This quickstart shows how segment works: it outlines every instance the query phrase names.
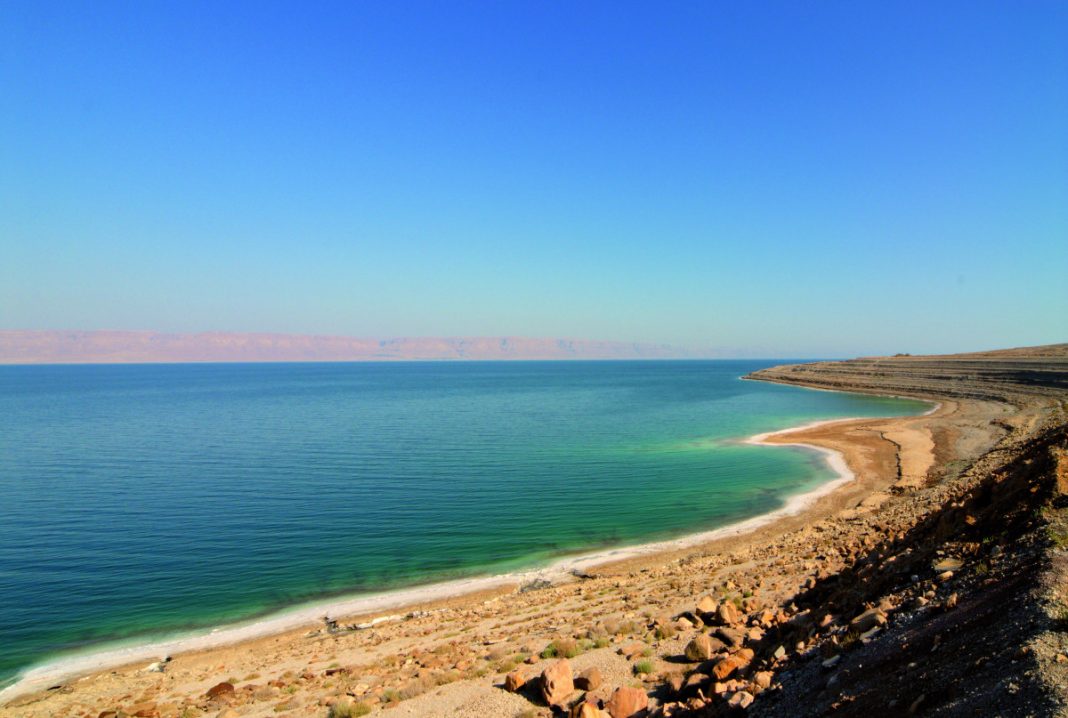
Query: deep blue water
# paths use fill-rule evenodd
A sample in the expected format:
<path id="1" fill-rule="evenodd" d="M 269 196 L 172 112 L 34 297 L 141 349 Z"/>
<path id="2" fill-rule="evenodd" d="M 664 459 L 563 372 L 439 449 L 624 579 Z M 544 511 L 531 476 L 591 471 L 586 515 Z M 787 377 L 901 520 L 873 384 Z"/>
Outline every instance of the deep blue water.
<path id="1" fill-rule="evenodd" d="M 738 438 L 822 418 L 918 413 L 919 402 L 814 391 L 738 379 L 744 373 L 779 362 L 742 361 L 554 362 L 0 366 L 0 684 L 33 663 L 98 643 L 217 625 L 330 594 L 366 591 L 535 564 L 559 555 L 598 546 L 640 542 L 712 528 L 776 509 L 790 496 L 830 478 L 830 471 L 809 451 L 739 445 Z"/>

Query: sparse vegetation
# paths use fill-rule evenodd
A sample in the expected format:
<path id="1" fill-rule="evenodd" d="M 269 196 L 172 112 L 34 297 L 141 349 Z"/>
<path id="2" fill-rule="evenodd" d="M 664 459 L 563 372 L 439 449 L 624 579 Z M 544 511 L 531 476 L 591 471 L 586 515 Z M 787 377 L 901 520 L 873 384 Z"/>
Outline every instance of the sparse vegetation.
<path id="1" fill-rule="evenodd" d="M 1060 549 L 1068 548 L 1068 529 L 1058 527 L 1050 526 L 1047 530 L 1048 535 L 1053 545 Z"/>
<path id="2" fill-rule="evenodd" d="M 331 707 L 329 714 L 329 718 L 358 718 L 365 716 L 371 712 L 371 708 L 366 703 L 345 701 L 346 702 L 340 702 Z"/>
<path id="3" fill-rule="evenodd" d="M 676 629 L 671 624 L 659 624 L 655 630 L 655 637 L 659 640 L 665 640 L 674 637 L 677 633 Z"/>
<path id="4" fill-rule="evenodd" d="M 633 665 L 633 672 L 637 675 L 643 674 L 652 675 L 655 671 L 655 667 L 652 661 L 648 659 L 644 659 L 637 662 Z"/>
<path id="5" fill-rule="evenodd" d="M 570 639 L 562 639 L 549 643 L 539 656 L 544 659 L 557 657 L 572 658 L 584 652 L 578 643 Z"/>

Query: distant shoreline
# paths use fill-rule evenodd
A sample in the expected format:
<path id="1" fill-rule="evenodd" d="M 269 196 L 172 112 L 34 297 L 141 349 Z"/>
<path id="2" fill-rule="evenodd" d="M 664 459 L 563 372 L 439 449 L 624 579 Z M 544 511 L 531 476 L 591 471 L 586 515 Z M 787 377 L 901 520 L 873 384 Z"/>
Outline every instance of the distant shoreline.
<path id="1" fill-rule="evenodd" d="M 330 362 L 450 361 L 668 359 L 716 359 L 708 348 L 678 347 L 666 344 L 565 338 L 497 337 L 424 337 L 366 338 L 345 336 L 230 332 L 170 333 L 144 331 L 120 331 L 0 330 L 0 365 L 104 364 Z"/>
<path id="2" fill-rule="evenodd" d="M 86 651 L 29 668 L 18 676 L 15 682 L 0 691 L 1 703 L 64 681 L 106 670 L 159 660 L 165 656 L 206 651 L 323 626 L 323 615 L 336 619 L 351 620 L 491 591 L 519 586 L 536 581 L 565 582 L 586 571 L 636 559 L 647 559 L 701 546 L 725 539 L 744 536 L 785 518 L 802 514 L 820 499 L 855 480 L 855 475 L 842 451 L 803 442 L 775 442 L 770 439 L 820 427 L 864 420 L 855 416 L 817 421 L 751 436 L 740 442 L 753 445 L 801 447 L 820 454 L 836 476 L 805 492 L 787 497 L 784 505 L 778 509 L 714 529 L 684 535 L 676 538 L 581 553 L 556 560 L 544 567 L 419 585 L 377 593 L 309 602 L 274 612 L 265 618 L 207 629 L 170 639 Z M 937 401 L 908 398 L 933 404 L 922 416 L 931 414 L 942 406 Z M 402 616 L 389 616 L 394 621 Z"/>

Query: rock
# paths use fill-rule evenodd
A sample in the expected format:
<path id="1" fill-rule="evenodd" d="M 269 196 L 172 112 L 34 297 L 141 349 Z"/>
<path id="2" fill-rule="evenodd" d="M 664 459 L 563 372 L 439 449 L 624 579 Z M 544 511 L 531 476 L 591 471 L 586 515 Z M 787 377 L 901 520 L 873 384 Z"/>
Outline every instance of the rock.
<path id="1" fill-rule="evenodd" d="M 704 634 L 699 634 L 692 639 L 687 645 L 685 649 L 685 656 L 691 661 L 697 662 L 710 659 L 715 653 L 710 637 Z"/>
<path id="2" fill-rule="evenodd" d="M 738 629 L 730 627 L 720 627 L 716 629 L 714 636 L 719 639 L 730 648 L 735 648 L 740 646 L 744 643 L 745 637 L 745 633 Z"/>
<path id="3" fill-rule="evenodd" d="M 841 659 L 841 655 L 835 655 L 823 661 L 821 665 L 825 669 L 831 669 L 835 667 Z"/>
<path id="4" fill-rule="evenodd" d="M 867 644 L 877 634 L 882 631 L 882 627 L 876 626 L 865 632 L 860 634 L 859 638 L 862 643 Z"/>
<path id="5" fill-rule="evenodd" d="M 514 693 L 519 691 L 527 682 L 527 677 L 524 671 L 517 669 L 507 674 L 505 678 L 505 689 L 510 692 Z"/>
<path id="6" fill-rule="evenodd" d="M 711 614 L 716 611 L 717 604 L 714 598 L 710 595 L 706 595 L 698 602 L 696 610 L 697 614 Z"/>
<path id="7" fill-rule="evenodd" d="M 235 709 L 231 708 L 226 708 L 218 713 L 215 718 L 239 718 L 239 713 Z"/>
<path id="8" fill-rule="evenodd" d="M 569 714 L 570 718 L 607 718 L 608 714 L 601 709 L 599 703 L 591 700 L 584 700 L 574 706 Z"/>
<path id="9" fill-rule="evenodd" d="M 709 679 L 709 677 L 701 673 L 695 673 L 686 678 L 681 690 L 693 693 L 696 693 L 698 689 L 702 689 Z"/>
<path id="10" fill-rule="evenodd" d="M 595 666 L 584 671 L 577 676 L 574 681 L 575 686 L 580 690 L 587 691 L 593 691 L 598 689 L 603 683 L 603 676 L 601 671 Z"/>
<path id="11" fill-rule="evenodd" d="M 640 642 L 632 642 L 620 648 L 619 648 L 617 652 L 629 660 L 631 660 L 643 654 L 649 647 L 647 644 Z"/>
<path id="12" fill-rule="evenodd" d="M 850 627 L 855 631 L 863 633 L 868 631 L 876 627 L 885 625 L 887 622 L 887 618 L 884 612 L 876 607 L 863 612 L 854 618 L 850 623 Z"/>
<path id="13" fill-rule="evenodd" d="M 774 675 L 771 671 L 758 671 L 753 677 L 753 682 L 762 690 L 768 689 L 771 685 Z"/>
<path id="14" fill-rule="evenodd" d="M 232 696 L 235 690 L 233 685 L 228 682 L 220 682 L 211 688 L 205 693 L 206 697 L 213 700 Z"/>
<path id="15" fill-rule="evenodd" d="M 156 718 L 159 714 L 156 702 L 146 701 L 133 705 L 129 710 L 129 714 L 134 718 Z"/>
<path id="16" fill-rule="evenodd" d="M 557 661 L 544 670 L 541 676 L 541 690 L 543 698 L 551 706 L 563 706 L 574 691 L 574 684 L 571 666 L 567 658 Z"/>
<path id="17" fill-rule="evenodd" d="M 677 694 L 682 691 L 684 685 L 687 679 L 685 677 L 682 673 L 674 672 L 667 677 L 667 682 L 673 693 Z"/>
<path id="18" fill-rule="evenodd" d="M 722 625 L 727 626 L 731 626 L 741 621 L 741 614 L 732 602 L 725 602 L 719 604 L 716 613 L 717 621 Z"/>
<path id="19" fill-rule="evenodd" d="M 937 573 L 941 573 L 947 571 L 954 571 L 958 570 L 963 566 L 963 562 L 961 560 L 953 558 L 945 558 L 938 561 L 933 564 L 933 570 Z"/>
<path id="20" fill-rule="evenodd" d="M 712 670 L 712 674 L 718 681 L 722 681 L 734 673 L 742 665 L 735 656 L 727 656 L 716 663 Z"/>
<path id="21" fill-rule="evenodd" d="M 629 687 L 620 687 L 615 690 L 607 703 L 605 707 L 611 718 L 630 718 L 643 715 L 649 704 L 648 696 L 643 690 Z"/>
<path id="22" fill-rule="evenodd" d="M 754 701 L 754 696 L 746 691 L 738 691 L 732 695 L 727 704 L 733 708 L 747 709 Z"/>
<path id="23" fill-rule="evenodd" d="M 946 609 L 952 609 L 956 607 L 958 603 L 959 599 L 958 593 L 954 592 L 946 599 L 945 604 Z"/>
<path id="24" fill-rule="evenodd" d="M 735 653 L 734 657 L 739 664 L 740 669 L 748 666 L 755 656 L 755 652 L 749 648 L 742 648 Z"/>

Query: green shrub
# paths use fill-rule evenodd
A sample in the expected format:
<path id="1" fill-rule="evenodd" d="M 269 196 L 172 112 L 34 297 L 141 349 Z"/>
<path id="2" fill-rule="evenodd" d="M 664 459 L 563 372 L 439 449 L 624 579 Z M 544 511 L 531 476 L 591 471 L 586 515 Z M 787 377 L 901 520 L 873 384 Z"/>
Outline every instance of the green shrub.
<path id="1" fill-rule="evenodd" d="M 656 628 L 655 635 L 658 640 L 664 640 L 672 638 L 676 635 L 677 632 L 673 625 L 667 624 L 659 624 Z"/>
<path id="2" fill-rule="evenodd" d="M 358 718 L 365 716 L 371 712 L 371 707 L 362 702 L 356 703 L 345 701 L 347 702 L 335 704 L 329 711 L 329 718 Z"/>
<path id="3" fill-rule="evenodd" d="M 573 658 L 584 651 L 577 642 L 571 639 L 559 639 L 561 640 L 551 642 L 540 654 L 543 659 L 556 657 Z"/>
<path id="4" fill-rule="evenodd" d="M 647 659 L 643 659 L 635 663 L 633 667 L 633 672 L 636 674 L 645 674 L 650 675 L 654 673 L 655 667 L 652 661 Z"/>

